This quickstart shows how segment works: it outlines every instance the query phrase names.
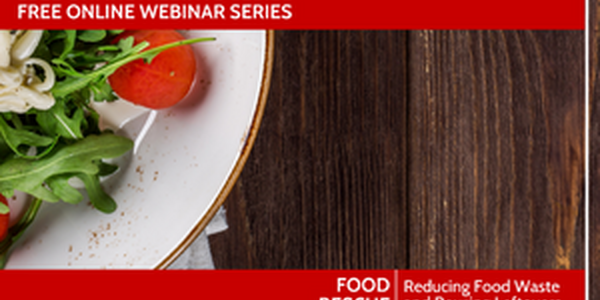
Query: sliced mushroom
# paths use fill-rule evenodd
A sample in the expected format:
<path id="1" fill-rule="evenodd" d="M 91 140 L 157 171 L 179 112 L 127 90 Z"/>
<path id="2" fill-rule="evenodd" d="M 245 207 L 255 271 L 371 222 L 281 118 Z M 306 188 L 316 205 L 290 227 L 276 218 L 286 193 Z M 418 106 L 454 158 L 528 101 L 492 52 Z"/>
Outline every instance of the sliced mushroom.
<path id="1" fill-rule="evenodd" d="M 50 108 L 55 104 L 55 100 L 51 94 L 47 93 L 41 93 L 34 89 L 25 86 L 21 86 L 15 90 L 15 94 L 31 106 L 41 110 L 46 110 Z"/>
<path id="2" fill-rule="evenodd" d="M 23 81 L 23 76 L 19 71 L 18 69 L 8 66 L 10 67 L 0 68 L 0 87 L 3 88 L 7 88 L 12 89 L 17 87 L 21 85 Z"/>
<path id="3" fill-rule="evenodd" d="M 18 62 L 23 61 L 31 56 L 37 47 L 41 39 L 44 30 L 28 30 L 20 37 L 16 41 L 13 46 L 11 51 L 11 55 L 12 59 Z"/>
<path id="4" fill-rule="evenodd" d="M 46 61 L 36 58 L 29 58 L 23 62 L 21 69 L 21 74 L 29 74 L 29 73 L 33 74 L 36 72 L 30 72 L 29 68 L 33 68 L 33 64 L 39 66 L 44 72 L 44 80 L 40 83 L 33 80 L 27 84 L 31 87 L 41 92 L 49 91 L 55 83 L 55 76 L 53 71 L 50 65 Z M 35 75 L 31 75 L 31 79 L 36 78 Z"/>
<path id="5" fill-rule="evenodd" d="M 9 30 L 0 30 L 0 67 L 7 67 L 10 65 L 10 61 L 11 57 L 10 58 L 11 45 L 12 41 L 11 40 L 11 35 Z"/>
<path id="6" fill-rule="evenodd" d="M 10 111 L 18 113 L 23 113 L 27 111 L 31 106 L 26 103 L 22 98 L 18 96 L 14 93 L 10 93 L 8 94 L 0 95 L 0 112 L 10 112 Z"/>

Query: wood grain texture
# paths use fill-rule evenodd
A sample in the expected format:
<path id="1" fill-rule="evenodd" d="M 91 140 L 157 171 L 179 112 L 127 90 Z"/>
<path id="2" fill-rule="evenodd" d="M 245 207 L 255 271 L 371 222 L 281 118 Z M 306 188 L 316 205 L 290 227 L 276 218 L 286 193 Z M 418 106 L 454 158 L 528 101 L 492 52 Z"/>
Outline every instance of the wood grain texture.
<path id="1" fill-rule="evenodd" d="M 406 176 L 406 101 L 405 32 L 340 32 L 322 31 L 300 32 L 277 32 L 273 79 L 264 118 L 251 155 L 226 205 L 230 229 L 224 233 L 210 238 L 216 266 L 226 268 L 354 268 L 358 266 L 369 266 L 375 268 L 406 267 Z"/>
<path id="2" fill-rule="evenodd" d="M 590 264 L 590 299 L 600 299 L 600 257 L 600 160 L 600 88 L 600 79 L 598 75 L 600 69 L 599 50 L 598 45 L 600 45 L 600 21 L 598 17 L 600 14 L 600 2 L 593 0 L 590 3 L 590 51 L 590 107 L 591 111 L 590 134 L 589 174 L 590 176 L 590 210 L 589 214 L 590 220 L 590 256 L 589 260 Z"/>
<path id="3" fill-rule="evenodd" d="M 583 32 L 526 32 L 478 31 L 428 32 L 287 31 L 277 33 L 273 79 L 263 122 L 252 152 L 239 180 L 226 202 L 230 229 L 210 238 L 216 268 L 583 268 Z"/>
<path id="4" fill-rule="evenodd" d="M 410 268 L 583 268 L 583 263 L 583 128 L 583 32 L 502 32 L 427 31 L 410 33 L 409 146 Z"/>

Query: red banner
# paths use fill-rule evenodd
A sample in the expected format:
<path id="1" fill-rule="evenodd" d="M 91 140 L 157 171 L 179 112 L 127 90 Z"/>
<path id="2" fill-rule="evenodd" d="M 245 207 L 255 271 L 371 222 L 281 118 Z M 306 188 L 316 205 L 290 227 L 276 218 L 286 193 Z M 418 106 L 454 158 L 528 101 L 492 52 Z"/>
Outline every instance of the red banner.
<path id="1" fill-rule="evenodd" d="M 342 1 L 297 0 L 245 2 L 230 1 L 201 1 L 113 0 L 57 1 L 35 0 L 5 0 L 0 15 L 1 27 L 24 29 L 62 29 L 66 28 L 87 29 L 116 29 L 120 28 L 135 29 L 282 29 L 581 29 L 585 27 L 585 1 L 525 0 L 483 1 L 477 0 L 447 1 L 443 0 L 417 1 L 412 0 L 398 1 L 377 0 L 364 2 Z"/>
<path id="2" fill-rule="evenodd" d="M 8 299 L 15 297 L 31 299 L 36 297 L 47 298 L 52 295 L 58 295 L 62 298 L 106 299 L 116 296 L 121 299 L 218 299 L 361 300 L 398 300 L 402 299 L 419 300 L 584 300 L 584 270 L 560 271 L 553 270 L 535 271 L 399 271 L 395 270 L 375 271 L 263 271 L 0 271 L 0 280 L 5 288 L 1 297 Z"/>

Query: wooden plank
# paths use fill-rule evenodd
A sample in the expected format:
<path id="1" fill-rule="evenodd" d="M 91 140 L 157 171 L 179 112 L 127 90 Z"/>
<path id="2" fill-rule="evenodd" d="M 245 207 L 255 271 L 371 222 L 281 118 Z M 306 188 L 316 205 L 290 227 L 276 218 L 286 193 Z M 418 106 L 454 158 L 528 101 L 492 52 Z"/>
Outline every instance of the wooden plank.
<path id="1" fill-rule="evenodd" d="M 583 268 L 583 214 L 584 115 L 583 110 L 583 32 L 557 31 L 544 32 L 498 31 L 420 31 L 411 33 L 409 37 L 409 198 L 410 224 L 409 261 L 412 268 Z"/>
<path id="2" fill-rule="evenodd" d="M 264 119 L 253 150 L 238 182 L 226 203 L 230 229 L 209 239 L 217 268 L 403 268 L 407 267 L 406 254 L 407 223 L 406 211 L 406 123 L 406 36 L 405 32 L 311 31 L 277 32 L 273 79 Z"/>
<path id="3" fill-rule="evenodd" d="M 589 237 L 590 241 L 589 258 L 590 273 L 589 290 L 589 299 L 596 299 L 600 298 L 600 264 L 600 88 L 600 78 L 598 78 L 598 72 L 600 68 L 599 51 L 598 45 L 600 44 L 600 23 L 598 17 L 600 14 L 600 2 L 593 0 L 589 2 L 590 22 L 590 76 L 589 80 L 590 84 L 590 104 L 591 114 L 590 135 L 589 139 L 590 143 L 589 165 L 590 185 L 590 208 L 589 217 L 590 226 Z"/>

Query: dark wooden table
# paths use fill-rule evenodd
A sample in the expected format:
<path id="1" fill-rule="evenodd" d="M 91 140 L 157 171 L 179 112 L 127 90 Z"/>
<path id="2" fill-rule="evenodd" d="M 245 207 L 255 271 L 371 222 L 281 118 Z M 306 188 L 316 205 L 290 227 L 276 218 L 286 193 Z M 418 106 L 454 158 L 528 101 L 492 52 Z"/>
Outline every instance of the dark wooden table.
<path id="1" fill-rule="evenodd" d="M 459 269 L 534 268 L 580 269 L 584 267 L 584 31 L 375 31 L 277 31 L 272 83 L 264 117 L 256 142 L 243 172 L 226 202 L 229 230 L 209 238 L 217 268 L 241 268 L 358 269 L 371 268 L 430 269 L 446 268 Z"/>
<path id="2" fill-rule="evenodd" d="M 590 210 L 589 214 L 590 222 L 590 293 L 590 299 L 600 299 L 600 192 L 600 87 L 600 61 L 598 52 L 600 43 L 600 21 L 599 17 L 600 7 L 600 2 L 596 0 L 590 1 L 590 102 L 591 113 L 590 136 L 590 168 L 589 172 L 590 178 Z"/>

